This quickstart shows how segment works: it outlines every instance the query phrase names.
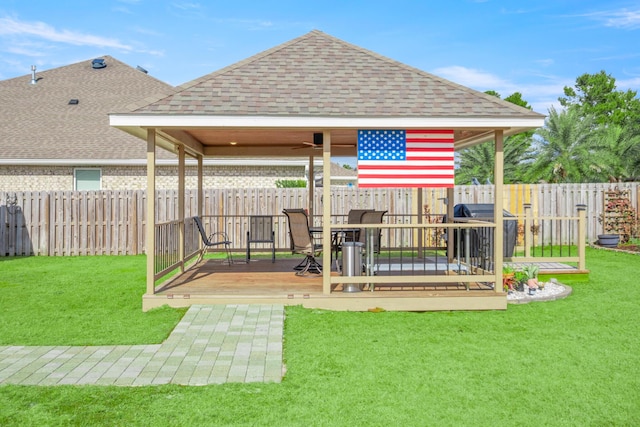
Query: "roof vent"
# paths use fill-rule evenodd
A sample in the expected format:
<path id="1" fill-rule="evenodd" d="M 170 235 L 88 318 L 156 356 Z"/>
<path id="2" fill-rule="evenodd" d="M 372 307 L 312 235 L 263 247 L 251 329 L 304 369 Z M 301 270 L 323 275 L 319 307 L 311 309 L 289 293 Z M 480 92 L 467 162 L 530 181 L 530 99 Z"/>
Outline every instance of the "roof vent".
<path id="1" fill-rule="evenodd" d="M 105 68 L 108 65 L 104 62 L 106 61 L 102 58 L 97 58 L 92 61 L 92 68 L 97 69 Z"/>
<path id="2" fill-rule="evenodd" d="M 70 99 L 68 103 L 68 105 L 77 105 L 79 104 L 79 100 L 77 99 Z"/>
<path id="3" fill-rule="evenodd" d="M 35 85 L 37 83 L 36 72 L 36 66 L 34 65 L 31 66 L 32 76 L 31 81 L 30 83 Z"/>
<path id="4" fill-rule="evenodd" d="M 138 65 L 136 68 L 138 71 L 144 72 L 142 73 L 148 74 L 148 71 L 142 67 Z"/>

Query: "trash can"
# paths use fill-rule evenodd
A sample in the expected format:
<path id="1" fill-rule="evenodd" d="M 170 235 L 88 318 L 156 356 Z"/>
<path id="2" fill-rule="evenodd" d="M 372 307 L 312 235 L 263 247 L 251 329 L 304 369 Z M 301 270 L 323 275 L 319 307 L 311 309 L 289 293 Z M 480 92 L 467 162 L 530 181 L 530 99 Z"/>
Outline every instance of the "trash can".
<path id="1" fill-rule="evenodd" d="M 362 255 L 364 247 L 364 243 L 360 242 L 342 242 L 342 276 L 362 276 Z M 359 292 L 362 290 L 363 284 L 355 283 L 343 283 L 343 292 Z"/>
<path id="2" fill-rule="evenodd" d="M 454 217 L 462 217 L 482 219 L 492 221 L 494 216 L 494 204 L 459 204 L 454 206 Z M 506 219 L 516 217 L 508 211 L 503 210 L 503 217 L 505 218 L 503 226 L 503 257 L 512 257 L 514 252 L 517 238 L 517 221 Z M 488 228 L 472 229 L 472 234 L 470 240 L 470 256 L 478 256 L 482 251 L 482 247 L 488 245 L 485 249 L 491 253 L 493 252 L 493 240 L 490 234 L 491 229 Z M 465 254 L 464 235 L 461 241 L 461 256 Z M 458 237 L 454 235 L 454 248 L 456 248 Z M 457 249 L 454 250 L 457 255 Z"/>

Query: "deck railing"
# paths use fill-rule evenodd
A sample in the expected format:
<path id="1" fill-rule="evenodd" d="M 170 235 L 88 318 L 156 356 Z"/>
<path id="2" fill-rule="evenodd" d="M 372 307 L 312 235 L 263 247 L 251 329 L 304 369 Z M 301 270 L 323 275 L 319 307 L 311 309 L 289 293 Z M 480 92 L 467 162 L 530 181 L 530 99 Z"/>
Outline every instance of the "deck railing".
<path id="1" fill-rule="evenodd" d="M 380 230 L 380 250 L 375 256 L 375 268 L 368 268 L 364 278 L 359 278 L 353 283 L 424 283 L 448 281 L 455 282 L 495 282 L 495 264 L 494 253 L 496 226 L 492 219 L 478 218 L 454 218 L 453 222 L 443 223 L 437 218 L 423 218 L 424 222 L 419 224 L 413 215 L 387 215 L 383 224 L 358 224 L 361 229 L 374 228 Z M 503 242 L 504 260 L 514 262 L 566 262 L 575 263 L 578 269 L 586 270 L 584 252 L 586 244 L 585 229 L 585 206 L 579 206 L 576 217 L 532 217 L 530 209 L 525 209 L 525 215 L 504 218 Z M 182 268 L 203 246 L 192 216 L 182 221 L 170 221 L 156 225 L 156 280 L 177 268 Z M 232 242 L 231 251 L 244 252 L 246 248 L 246 232 L 248 228 L 248 218 L 237 216 L 204 216 L 203 221 L 206 232 L 225 231 Z M 276 250 L 282 252 L 291 251 L 285 216 L 274 216 L 275 244 Z M 347 223 L 344 215 L 334 215 L 332 221 L 331 228 L 336 230 L 354 225 Z M 180 255 L 180 227 L 184 227 L 184 260 Z M 252 251 L 259 252 L 260 246 L 253 245 Z"/>

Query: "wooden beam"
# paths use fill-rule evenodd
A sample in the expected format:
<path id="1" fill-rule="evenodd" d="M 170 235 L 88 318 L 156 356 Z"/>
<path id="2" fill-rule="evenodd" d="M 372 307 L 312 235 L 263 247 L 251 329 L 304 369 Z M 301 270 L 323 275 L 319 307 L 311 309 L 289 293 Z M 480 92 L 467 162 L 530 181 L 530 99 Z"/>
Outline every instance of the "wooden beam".
<path id="1" fill-rule="evenodd" d="M 189 134 L 187 132 L 175 129 L 161 129 L 161 132 L 166 139 L 172 142 L 177 145 L 183 144 L 185 146 L 185 150 L 191 155 L 203 154 L 204 150 L 204 147 L 201 142 L 196 139 Z"/>
<path id="2" fill-rule="evenodd" d="M 204 153 L 205 157 L 259 157 L 302 158 L 311 156 L 316 157 L 323 155 L 323 151 L 309 147 L 299 149 L 293 146 L 283 146 L 253 145 L 251 146 L 209 146 L 204 148 Z M 332 156 L 341 156 L 346 157 L 356 155 L 356 149 L 349 147 L 334 147 L 331 151 Z"/>
<path id="3" fill-rule="evenodd" d="M 179 242 L 178 255 L 181 262 L 180 268 L 181 272 L 184 272 L 185 255 L 185 224 L 184 220 L 185 216 L 185 148 L 183 144 L 178 145 L 178 218 L 181 222 L 179 228 Z"/>
<path id="4" fill-rule="evenodd" d="M 494 289 L 496 293 L 503 293 L 502 280 L 502 275 L 504 248 L 504 220 L 503 215 L 504 193 L 503 195 L 504 187 L 503 181 L 504 179 L 504 141 L 503 130 L 495 130 L 495 155 L 494 178 L 495 187 L 494 206 L 494 221 L 496 225 L 495 233 L 494 246 L 495 274 L 495 281 L 496 285 Z"/>
<path id="5" fill-rule="evenodd" d="M 331 293 L 331 257 L 332 253 L 331 242 L 331 173 L 331 131 L 323 131 L 323 200 L 323 234 L 322 238 L 323 250 L 323 294 L 327 295 Z"/>
<path id="6" fill-rule="evenodd" d="M 146 266 L 146 295 L 151 295 L 155 294 L 155 205 L 155 165 L 156 133 L 155 129 L 147 129 L 147 198 L 146 203 L 147 207 L 146 220 L 146 245 L 145 243 L 147 265 Z"/>

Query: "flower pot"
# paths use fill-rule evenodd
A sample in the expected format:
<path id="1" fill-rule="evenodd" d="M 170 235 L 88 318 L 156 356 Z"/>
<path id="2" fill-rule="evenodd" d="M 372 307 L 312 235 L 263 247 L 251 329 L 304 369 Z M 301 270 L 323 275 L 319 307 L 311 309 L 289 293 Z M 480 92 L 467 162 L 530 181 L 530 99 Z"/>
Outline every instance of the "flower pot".
<path id="1" fill-rule="evenodd" d="M 598 245 L 605 247 L 611 248 L 615 248 L 618 245 L 620 237 L 618 234 L 604 234 L 602 235 L 598 235 Z"/>

